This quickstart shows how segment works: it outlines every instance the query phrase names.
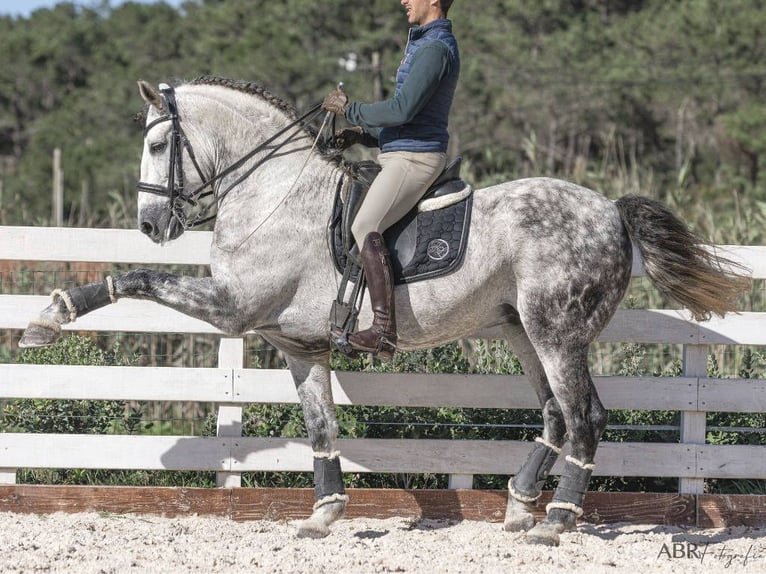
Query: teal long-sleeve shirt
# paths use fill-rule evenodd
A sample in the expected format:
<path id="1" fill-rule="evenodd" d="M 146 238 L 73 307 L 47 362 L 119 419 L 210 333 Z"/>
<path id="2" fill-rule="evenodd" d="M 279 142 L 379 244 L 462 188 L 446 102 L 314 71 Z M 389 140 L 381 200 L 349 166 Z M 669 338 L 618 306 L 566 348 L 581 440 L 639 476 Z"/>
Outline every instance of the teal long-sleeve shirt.
<path id="1" fill-rule="evenodd" d="M 448 47 L 442 41 L 433 41 L 420 47 L 414 55 L 410 72 L 398 92 L 390 99 L 374 103 L 351 102 L 346 110 L 345 117 L 353 125 L 361 126 L 366 133 L 378 139 L 381 128 L 401 126 L 411 121 L 425 106 L 438 88 L 441 81 L 450 71 L 451 60 Z"/>

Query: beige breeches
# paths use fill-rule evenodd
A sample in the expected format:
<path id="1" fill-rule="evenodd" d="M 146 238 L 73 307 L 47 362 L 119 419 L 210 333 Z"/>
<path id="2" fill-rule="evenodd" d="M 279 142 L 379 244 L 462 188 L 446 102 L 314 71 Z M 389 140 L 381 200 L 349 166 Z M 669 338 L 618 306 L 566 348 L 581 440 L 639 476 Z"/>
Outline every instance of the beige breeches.
<path id="1" fill-rule="evenodd" d="M 437 152 L 411 152 L 398 151 L 382 153 L 377 157 L 382 169 L 373 182 L 352 224 L 352 232 L 360 249 L 368 233 L 375 231 L 381 233 L 406 215 L 419 201 L 427 189 L 441 173 L 446 165 L 447 158 L 446 154 Z"/>

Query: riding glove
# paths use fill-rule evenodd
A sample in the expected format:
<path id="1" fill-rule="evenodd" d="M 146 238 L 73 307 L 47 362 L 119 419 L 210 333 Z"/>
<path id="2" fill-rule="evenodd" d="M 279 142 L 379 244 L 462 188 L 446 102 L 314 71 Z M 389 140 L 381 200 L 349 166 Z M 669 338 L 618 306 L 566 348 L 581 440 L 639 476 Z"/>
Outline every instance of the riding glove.
<path id="1" fill-rule="evenodd" d="M 325 97 L 322 106 L 324 110 L 345 117 L 345 111 L 349 104 L 347 95 L 341 89 L 335 89 Z"/>

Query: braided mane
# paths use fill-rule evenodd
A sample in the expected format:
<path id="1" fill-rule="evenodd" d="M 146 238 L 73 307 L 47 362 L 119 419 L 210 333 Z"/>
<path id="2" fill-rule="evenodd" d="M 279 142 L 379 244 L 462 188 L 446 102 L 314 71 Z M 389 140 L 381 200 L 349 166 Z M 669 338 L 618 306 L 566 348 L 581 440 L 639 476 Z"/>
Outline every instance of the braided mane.
<path id="1" fill-rule="evenodd" d="M 227 88 L 247 94 L 256 96 L 273 106 L 287 115 L 290 119 L 295 120 L 299 118 L 299 112 L 295 107 L 283 99 L 273 94 L 262 86 L 254 82 L 249 82 L 241 80 L 237 80 L 215 76 L 203 75 L 189 82 L 189 85 L 197 85 L 218 86 Z M 337 150 L 330 148 L 323 142 L 319 142 L 317 149 L 324 156 L 328 159 L 333 156 L 337 155 Z M 310 137 L 316 138 L 318 130 L 314 126 L 304 123 L 302 127 Z"/>
<path id="2" fill-rule="evenodd" d="M 191 85 L 221 86 L 247 94 L 259 97 L 268 103 L 287 114 L 292 119 L 297 119 L 298 115 L 296 108 L 281 98 L 273 94 L 266 89 L 256 83 L 213 76 L 204 75 L 197 78 L 189 83 Z"/>

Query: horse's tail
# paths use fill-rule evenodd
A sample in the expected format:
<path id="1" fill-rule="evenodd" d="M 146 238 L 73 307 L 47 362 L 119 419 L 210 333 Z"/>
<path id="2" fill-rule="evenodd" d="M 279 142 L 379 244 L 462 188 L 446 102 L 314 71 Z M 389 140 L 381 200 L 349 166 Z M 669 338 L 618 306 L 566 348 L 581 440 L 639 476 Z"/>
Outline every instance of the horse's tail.
<path id="1" fill-rule="evenodd" d="M 659 202 L 645 197 L 630 195 L 616 200 L 616 206 L 630 237 L 639 248 L 646 273 L 660 291 L 674 299 L 690 310 L 695 320 L 707 320 L 714 314 L 720 316 L 736 311 L 738 295 L 750 287 L 750 271 L 743 266 L 726 258 L 717 255 L 713 246 L 687 228 L 685 223 Z"/>

